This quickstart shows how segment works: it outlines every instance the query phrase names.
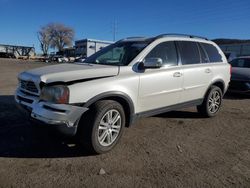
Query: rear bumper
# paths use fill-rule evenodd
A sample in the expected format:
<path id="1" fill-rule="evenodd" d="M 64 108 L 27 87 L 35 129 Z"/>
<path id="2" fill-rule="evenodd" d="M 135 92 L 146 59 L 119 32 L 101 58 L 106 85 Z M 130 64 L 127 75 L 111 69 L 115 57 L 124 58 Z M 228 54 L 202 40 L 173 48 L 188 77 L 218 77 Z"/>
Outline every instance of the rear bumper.
<path id="1" fill-rule="evenodd" d="M 37 100 L 33 100 L 32 102 L 28 103 L 24 100 L 25 101 L 21 100 L 26 97 L 25 96 L 17 97 L 21 94 L 17 92 L 15 99 L 18 106 L 30 119 L 40 124 L 47 125 L 55 128 L 64 134 L 72 136 L 76 134 L 78 123 L 81 117 L 88 109 L 83 107 L 75 106 L 68 104 L 53 104 L 46 102 L 40 102 Z"/>

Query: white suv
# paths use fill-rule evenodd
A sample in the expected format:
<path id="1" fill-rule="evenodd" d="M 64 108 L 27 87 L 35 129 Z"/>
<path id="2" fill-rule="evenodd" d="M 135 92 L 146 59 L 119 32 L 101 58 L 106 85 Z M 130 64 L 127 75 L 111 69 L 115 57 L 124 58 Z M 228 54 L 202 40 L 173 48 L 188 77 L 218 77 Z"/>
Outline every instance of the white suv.
<path id="1" fill-rule="evenodd" d="M 48 124 L 69 135 L 77 135 L 82 144 L 98 153 L 103 153 L 112 149 L 121 137 L 124 127 L 129 127 L 132 122 L 140 117 L 150 116 L 184 107 L 197 106 L 198 111 L 205 116 L 210 117 L 216 115 L 221 106 L 223 95 L 226 91 L 230 80 L 230 66 L 220 48 L 214 43 L 204 38 L 185 35 L 166 34 L 151 38 L 144 38 L 140 37 L 123 39 L 105 48 L 88 58 L 81 64 L 63 64 L 44 67 L 23 72 L 18 76 L 19 82 L 15 97 L 17 103 L 30 114 L 31 119 Z"/>

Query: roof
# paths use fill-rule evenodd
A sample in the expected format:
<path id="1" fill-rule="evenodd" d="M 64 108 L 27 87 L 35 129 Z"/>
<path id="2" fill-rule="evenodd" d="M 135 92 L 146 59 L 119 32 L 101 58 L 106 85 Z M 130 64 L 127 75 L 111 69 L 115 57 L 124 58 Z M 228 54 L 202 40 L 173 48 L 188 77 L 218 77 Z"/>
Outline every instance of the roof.
<path id="1" fill-rule="evenodd" d="M 13 47 L 26 48 L 35 48 L 32 46 L 24 46 L 14 45 L 4 44 L 0 44 L 0 46 L 7 47 Z"/>

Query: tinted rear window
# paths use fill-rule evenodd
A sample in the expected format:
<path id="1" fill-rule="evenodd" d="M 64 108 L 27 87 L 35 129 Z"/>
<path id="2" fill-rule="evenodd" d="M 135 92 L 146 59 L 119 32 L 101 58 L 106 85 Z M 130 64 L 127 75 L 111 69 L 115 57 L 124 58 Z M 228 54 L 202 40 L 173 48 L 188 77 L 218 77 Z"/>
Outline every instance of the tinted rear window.
<path id="1" fill-rule="evenodd" d="M 181 56 L 182 63 L 183 65 L 192 64 L 199 64 L 200 62 L 200 56 L 197 43 L 196 42 L 184 41 L 179 41 L 177 42 L 178 46 Z"/>
<path id="2" fill-rule="evenodd" d="M 219 53 L 216 47 L 210 44 L 205 43 L 201 43 L 201 44 L 207 53 L 207 54 L 209 58 L 210 62 L 223 62 L 222 59 L 222 57 Z"/>

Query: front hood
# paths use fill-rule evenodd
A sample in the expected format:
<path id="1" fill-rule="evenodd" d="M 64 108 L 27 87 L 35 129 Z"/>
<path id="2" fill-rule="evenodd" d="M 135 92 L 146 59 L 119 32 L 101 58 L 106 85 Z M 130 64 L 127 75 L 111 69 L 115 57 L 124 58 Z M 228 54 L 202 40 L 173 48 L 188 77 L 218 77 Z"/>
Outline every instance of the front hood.
<path id="1" fill-rule="evenodd" d="M 20 79 L 27 80 L 31 80 L 35 82 L 53 83 L 54 82 L 67 82 L 80 80 L 84 79 L 88 79 L 102 77 L 114 76 L 118 75 L 119 69 L 119 67 L 117 66 L 97 65 L 95 64 L 59 64 L 61 65 L 57 65 L 47 66 L 30 70 L 23 72 L 17 77 Z"/>
<path id="2" fill-rule="evenodd" d="M 250 68 L 243 68 L 233 67 L 232 70 L 232 80 L 240 80 L 249 81 L 250 79 Z"/>

